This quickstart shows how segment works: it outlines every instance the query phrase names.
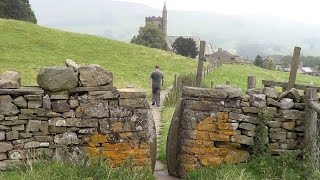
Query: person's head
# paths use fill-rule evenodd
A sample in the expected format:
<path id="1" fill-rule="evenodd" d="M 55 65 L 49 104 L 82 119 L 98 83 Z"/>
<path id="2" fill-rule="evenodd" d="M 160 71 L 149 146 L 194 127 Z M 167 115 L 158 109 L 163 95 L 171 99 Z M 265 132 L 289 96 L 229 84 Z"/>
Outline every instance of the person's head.
<path id="1" fill-rule="evenodd" d="M 161 68 L 159 67 L 161 66 L 157 65 L 156 64 L 155 69 L 159 69 L 158 70 Z"/>

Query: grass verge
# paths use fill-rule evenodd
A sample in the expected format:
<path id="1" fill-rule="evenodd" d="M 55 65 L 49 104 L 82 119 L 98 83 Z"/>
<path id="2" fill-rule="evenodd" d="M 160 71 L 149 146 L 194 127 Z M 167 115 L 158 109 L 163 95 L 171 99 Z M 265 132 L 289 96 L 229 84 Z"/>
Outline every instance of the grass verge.
<path id="1" fill-rule="evenodd" d="M 61 180 L 78 180 L 82 179 L 93 180 L 101 180 L 99 179 L 108 180 L 154 180 L 155 178 L 149 170 L 141 168 L 133 168 L 129 161 L 121 167 L 117 168 L 112 168 L 108 166 L 106 162 L 92 163 L 80 163 L 70 164 L 56 161 L 52 160 L 41 160 L 29 166 L 11 171 L 5 172 L 0 172 L 0 179 L 3 180 Z"/>

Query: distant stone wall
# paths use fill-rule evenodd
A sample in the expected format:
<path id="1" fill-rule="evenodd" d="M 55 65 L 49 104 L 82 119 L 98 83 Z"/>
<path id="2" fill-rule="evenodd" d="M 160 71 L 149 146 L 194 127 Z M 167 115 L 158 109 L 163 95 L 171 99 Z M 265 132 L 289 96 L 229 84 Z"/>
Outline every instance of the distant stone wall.
<path id="1" fill-rule="evenodd" d="M 86 154 L 91 160 L 105 159 L 113 166 L 120 166 L 126 160 L 130 158 L 134 166 L 146 166 L 154 170 L 156 151 L 156 135 L 153 117 L 144 91 L 132 89 L 117 89 L 112 86 L 112 74 L 104 70 L 99 65 L 79 66 L 71 61 L 67 61 L 68 67 L 47 67 L 40 70 L 37 80 L 40 87 L 20 87 L 20 79 L 18 73 L 13 73 L 16 78 L 7 78 L 4 85 L 0 89 L 0 169 L 5 170 L 17 165 L 23 164 L 26 159 L 38 158 L 44 156 L 64 160 L 75 160 Z M 0 88 L 2 82 L 0 78 Z"/>
<path id="2" fill-rule="evenodd" d="M 229 164 L 233 164 L 247 161 L 251 154 L 257 132 L 257 126 L 260 120 L 258 116 L 261 107 L 265 107 L 267 112 L 267 122 L 265 128 L 268 129 L 267 139 L 269 148 L 272 154 L 276 154 L 287 151 L 301 149 L 304 133 L 304 124 L 305 116 L 303 99 L 295 89 L 280 94 L 273 88 L 265 88 L 262 90 L 250 90 L 248 95 L 242 95 L 241 90 L 230 86 L 222 86 L 214 89 L 208 89 L 184 87 L 182 99 L 178 105 L 170 127 L 167 147 L 168 165 L 169 173 L 180 177 L 184 177 L 186 172 L 191 171 L 197 168 L 208 166 L 217 166 L 225 163 Z"/>

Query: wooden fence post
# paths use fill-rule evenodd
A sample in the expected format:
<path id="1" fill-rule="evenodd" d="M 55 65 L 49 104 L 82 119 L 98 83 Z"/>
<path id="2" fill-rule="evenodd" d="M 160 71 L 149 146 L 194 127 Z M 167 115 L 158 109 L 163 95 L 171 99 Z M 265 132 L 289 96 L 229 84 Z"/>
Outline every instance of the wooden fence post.
<path id="1" fill-rule="evenodd" d="M 315 88 L 308 88 L 306 91 L 306 103 L 305 110 L 306 114 L 305 131 L 305 149 L 307 159 L 308 157 L 307 161 L 312 161 L 313 165 L 318 169 L 319 169 L 319 144 L 318 139 L 319 141 L 318 129 L 317 120 L 318 122 L 317 112 L 311 107 L 310 106 L 310 102 L 314 101 L 318 101 L 317 93 L 317 89 Z"/>
<path id="2" fill-rule="evenodd" d="M 211 81 L 211 88 L 213 88 L 213 81 Z"/>
<path id="3" fill-rule="evenodd" d="M 248 76 L 247 87 L 248 91 L 249 89 L 253 89 L 256 88 L 256 80 L 255 76 Z"/>
<path id="4" fill-rule="evenodd" d="M 174 84 L 173 87 L 174 85 L 174 90 L 178 89 L 177 88 L 177 74 L 175 74 L 174 77 Z"/>
<path id="5" fill-rule="evenodd" d="M 293 88 L 295 84 L 296 80 L 297 73 L 298 67 L 300 64 L 300 54 L 301 48 L 299 47 L 295 47 L 294 50 L 292 61 L 291 67 L 289 80 L 288 85 L 286 90 L 289 90 Z"/>
<path id="6" fill-rule="evenodd" d="M 202 85 L 202 78 L 203 64 L 205 53 L 205 46 L 206 42 L 205 41 L 201 41 L 200 44 L 200 51 L 198 63 L 197 75 L 196 84 L 197 87 L 201 87 Z"/>

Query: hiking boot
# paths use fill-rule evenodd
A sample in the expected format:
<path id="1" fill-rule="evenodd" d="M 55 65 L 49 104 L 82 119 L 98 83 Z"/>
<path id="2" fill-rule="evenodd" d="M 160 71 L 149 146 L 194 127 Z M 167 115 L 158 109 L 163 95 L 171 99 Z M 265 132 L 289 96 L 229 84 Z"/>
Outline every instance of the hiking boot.
<path id="1" fill-rule="evenodd" d="M 155 102 L 152 102 L 152 105 L 155 105 Z"/>

